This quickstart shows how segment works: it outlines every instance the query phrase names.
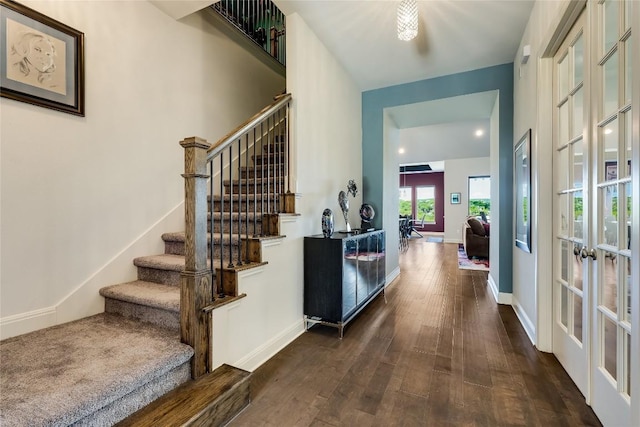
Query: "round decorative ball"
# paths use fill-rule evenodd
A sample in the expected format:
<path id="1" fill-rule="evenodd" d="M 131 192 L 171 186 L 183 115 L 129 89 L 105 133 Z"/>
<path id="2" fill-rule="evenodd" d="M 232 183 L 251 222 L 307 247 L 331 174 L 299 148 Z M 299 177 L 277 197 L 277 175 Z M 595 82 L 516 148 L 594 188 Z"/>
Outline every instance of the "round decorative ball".
<path id="1" fill-rule="evenodd" d="M 375 216 L 375 212 L 373 208 L 370 204 L 362 204 L 359 211 L 361 219 L 364 222 L 370 223 L 371 221 Z"/>
<path id="2" fill-rule="evenodd" d="M 334 231 L 334 217 L 331 209 L 327 209 L 323 210 L 321 224 L 322 222 L 322 231 L 325 238 L 331 237 Z"/>

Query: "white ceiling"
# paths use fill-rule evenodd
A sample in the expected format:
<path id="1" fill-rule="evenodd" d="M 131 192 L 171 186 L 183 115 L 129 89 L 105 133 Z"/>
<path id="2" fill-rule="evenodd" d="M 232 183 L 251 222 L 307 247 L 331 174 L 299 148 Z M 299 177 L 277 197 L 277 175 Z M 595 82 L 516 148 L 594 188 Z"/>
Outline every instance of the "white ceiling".
<path id="1" fill-rule="evenodd" d="M 275 0 L 276 4 L 285 14 L 298 13 L 352 76 L 363 91 L 512 62 L 515 56 L 533 5 L 533 0 L 441 0 L 417 1 L 419 14 L 419 32 L 416 38 L 408 42 L 397 40 L 396 11 L 399 1 L 389 0 Z"/>
<path id="2" fill-rule="evenodd" d="M 298 13 L 353 78 L 357 85 L 364 91 L 512 62 L 518 55 L 517 51 L 534 2 L 533 0 L 418 0 L 419 20 L 419 35 L 408 43 L 396 38 L 396 10 L 399 0 L 274 0 L 284 14 Z M 400 145 L 406 149 L 399 163 L 422 163 L 456 158 L 489 156 L 489 136 L 488 121 L 496 99 L 496 92 L 485 93 L 396 107 L 387 111 L 401 130 Z M 484 137 L 479 140 L 472 133 L 480 126 L 487 128 Z"/>

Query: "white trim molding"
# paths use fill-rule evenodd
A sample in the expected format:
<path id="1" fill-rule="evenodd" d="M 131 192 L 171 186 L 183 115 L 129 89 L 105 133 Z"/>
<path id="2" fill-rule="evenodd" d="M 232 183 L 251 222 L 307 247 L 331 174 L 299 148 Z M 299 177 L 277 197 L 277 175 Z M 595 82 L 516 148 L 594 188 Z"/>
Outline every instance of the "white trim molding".
<path id="1" fill-rule="evenodd" d="M 536 332 L 535 327 L 533 323 L 526 313 L 526 312 L 515 297 L 512 297 L 512 306 L 517 316 L 532 344 L 536 347 Z"/>
<path id="2" fill-rule="evenodd" d="M 268 341 L 232 364 L 234 366 L 252 372 L 305 332 L 304 325 L 304 320 L 300 319 L 292 324 L 272 339 Z"/>
<path id="3" fill-rule="evenodd" d="M 49 307 L 5 317 L 0 319 L 0 340 L 45 328 L 56 324 L 57 312 L 56 306 Z"/>
<path id="4" fill-rule="evenodd" d="M 391 285 L 394 280 L 399 277 L 400 273 L 400 267 L 398 266 L 387 275 L 385 279 L 386 280 L 385 284 L 385 288 Z"/>
<path id="5" fill-rule="evenodd" d="M 512 293 L 499 293 L 498 286 L 492 276 L 489 273 L 487 282 L 497 303 L 505 305 L 512 305 Z"/>

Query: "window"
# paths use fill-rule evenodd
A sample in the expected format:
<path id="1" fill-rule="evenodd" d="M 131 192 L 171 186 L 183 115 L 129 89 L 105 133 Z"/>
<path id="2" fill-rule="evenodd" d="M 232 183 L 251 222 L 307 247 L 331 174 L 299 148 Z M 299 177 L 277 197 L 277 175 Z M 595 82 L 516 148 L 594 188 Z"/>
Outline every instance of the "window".
<path id="1" fill-rule="evenodd" d="M 469 177 L 469 216 L 481 216 L 481 212 L 483 212 L 489 220 L 490 216 L 490 176 L 478 176 L 474 177 Z"/>
<path id="2" fill-rule="evenodd" d="M 435 224 L 435 186 L 420 186 L 416 188 L 416 198 L 417 204 L 416 215 L 416 219 L 420 221 L 424 217 L 425 223 Z"/>
<path id="3" fill-rule="evenodd" d="M 412 216 L 412 187 L 400 187 L 399 215 L 404 216 Z"/>

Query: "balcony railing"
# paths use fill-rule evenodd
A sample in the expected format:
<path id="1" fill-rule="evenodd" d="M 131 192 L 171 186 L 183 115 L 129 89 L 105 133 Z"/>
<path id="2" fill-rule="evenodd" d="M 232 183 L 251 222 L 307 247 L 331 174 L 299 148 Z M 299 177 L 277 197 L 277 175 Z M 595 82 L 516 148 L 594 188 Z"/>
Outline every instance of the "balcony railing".
<path id="1" fill-rule="evenodd" d="M 220 0 L 211 7 L 244 34 L 283 65 L 286 65 L 286 46 L 285 15 L 269 0 Z"/>

